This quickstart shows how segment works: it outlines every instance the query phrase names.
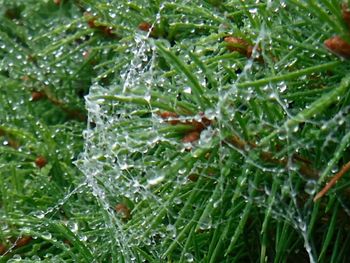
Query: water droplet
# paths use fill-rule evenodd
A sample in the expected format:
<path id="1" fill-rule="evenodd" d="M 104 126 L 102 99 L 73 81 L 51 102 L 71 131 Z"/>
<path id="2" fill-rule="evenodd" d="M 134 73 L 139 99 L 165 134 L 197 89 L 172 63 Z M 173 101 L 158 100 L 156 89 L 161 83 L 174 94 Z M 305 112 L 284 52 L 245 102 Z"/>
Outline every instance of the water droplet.
<path id="1" fill-rule="evenodd" d="M 158 184 L 164 180 L 164 175 L 159 175 L 161 176 L 157 176 L 151 179 L 147 180 L 148 186 L 153 186 Z"/>
<path id="2" fill-rule="evenodd" d="M 259 11 L 258 10 L 257 8 L 251 8 L 250 10 L 249 8 L 249 13 L 254 14 L 255 14 Z"/>
<path id="3" fill-rule="evenodd" d="M 306 193 L 310 195 L 314 195 L 316 191 L 316 188 L 317 182 L 313 180 L 308 180 L 310 181 L 307 181 L 305 185 L 305 189 L 304 189 Z"/>
<path id="4" fill-rule="evenodd" d="M 52 238 L 52 234 L 48 232 L 44 232 L 43 234 L 42 232 L 42 238 L 47 239 L 48 239 L 48 240 Z"/>
<path id="5" fill-rule="evenodd" d="M 35 216 L 40 219 L 43 219 L 45 216 L 45 212 L 43 211 L 39 211 L 35 213 Z"/>
<path id="6" fill-rule="evenodd" d="M 190 87 L 185 87 L 184 90 L 185 93 L 191 94 L 192 90 Z"/>

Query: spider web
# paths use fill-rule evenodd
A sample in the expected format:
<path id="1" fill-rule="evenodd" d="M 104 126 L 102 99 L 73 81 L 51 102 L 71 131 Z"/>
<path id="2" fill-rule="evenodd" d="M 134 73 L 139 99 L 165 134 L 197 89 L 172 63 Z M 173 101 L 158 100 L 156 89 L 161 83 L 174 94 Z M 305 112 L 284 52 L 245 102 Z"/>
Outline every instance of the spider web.
<path id="1" fill-rule="evenodd" d="M 164 40 L 151 38 L 152 29 L 160 23 L 164 12 L 181 11 L 181 7 L 172 11 L 169 6 L 177 4 L 185 9 L 187 4 L 194 8 L 195 3 L 173 1 L 160 7 L 151 29 L 146 34 L 140 31 L 135 33 L 134 40 L 127 51 L 133 57 L 121 71 L 120 81 L 107 86 L 97 82 L 92 87 L 86 99 L 90 125 L 85 133 L 85 151 L 81 156 L 78 165 L 85 175 L 91 189 L 109 215 L 109 228 L 115 231 L 115 241 L 131 259 L 135 259 L 137 249 L 142 248 L 154 257 L 159 259 L 179 250 L 180 260 L 197 261 L 192 242 L 206 243 L 193 237 L 219 229 L 233 232 L 233 238 L 227 242 L 232 250 L 236 239 L 242 238 L 241 225 L 256 206 L 266 213 L 266 223 L 271 218 L 285 221 L 295 229 L 303 239 L 305 248 L 311 262 L 316 262 L 317 255 L 308 232 L 311 218 L 312 199 L 317 188 L 317 173 L 328 167 L 326 159 L 317 160 L 316 144 L 331 157 L 340 141 L 339 127 L 350 126 L 345 116 L 349 110 L 349 106 L 344 108 L 290 125 L 299 113 L 313 103 L 312 96 L 298 103 L 297 93 L 324 80 L 320 73 L 305 74 L 291 80 L 267 81 L 262 85 L 254 86 L 254 80 L 263 78 L 267 75 L 277 75 L 281 72 L 295 71 L 312 66 L 311 60 L 316 56 L 326 62 L 327 54 L 319 43 L 315 49 L 306 50 L 301 47 L 301 42 L 314 44 L 317 36 L 298 38 L 302 33 L 296 32 L 287 51 L 279 52 L 283 38 L 288 30 L 282 18 L 289 19 L 286 2 L 247 3 L 249 17 L 241 18 L 245 29 L 229 28 L 225 23 L 221 25 L 223 32 L 217 32 L 216 38 L 198 34 L 171 44 Z M 234 55 L 229 59 L 218 41 L 223 35 L 247 34 L 253 42 L 253 55 L 248 59 Z M 211 123 L 200 132 L 199 139 L 184 143 L 187 128 L 180 125 L 203 121 L 203 115 Z M 206 17 L 184 17 L 186 23 L 203 25 L 208 22 Z M 117 204 L 124 204 L 131 214 L 126 221 L 124 211 L 114 211 Z M 274 16 L 267 18 L 258 12 L 263 5 Z M 196 99 L 196 83 L 206 88 Z M 171 54 L 183 61 L 190 74 L 178 64 Z M 312 128 L 319 127 L 318 141 L 310 133 Z M 221 49 L 220 58 L 215 61 L 211 55 Z M 219 11 L 213 11 L 213 19 L 221 20 Z M 207 68 L 207 73 L 193 57 L 197 57 Z M 260 31 L 255 31 L 252 22 L 260 23 Z M 163 112 L 177 112 L 169 117 L 163 117 Z M 302 57 L 307 58 L 306 66 L 301 64 Z M 239 214 L 238 218 L 230 218 L 231 213 Z M 234 212 L 235 207 L 241 207 L 241 212 Z M 334 173 L 340 167 L 332 166 Z"/>
<path id="2" fill-rule="evenodd" d="M 160 261 L 170 258 L 176 262 L 198 262 L 204 258 L 213 263 L 221 250 L 228 259 L 237 251 L 244 250 L 239 241 L 245 238 L 245 228 L 257 224 L 259 233 L 265 234 L 273 228 L 269 225 L 280 222 L 289 226 L 300 236 L 310 262 L 317 262 L 319 252 L 312 236 L 314 209 L 313 199 L 319 184 L 327 175 L 338 172 L 341 154 L 348 145 L 349 109 L 345 104 L 310 114 L 320 100 L 326 101 L 328 93 L 339 85 L 340 81 L 331 71 L 335 59 L 322 46 L 322 35 L 332 31 L 325 25 L 315 32 L 317 21 L 311 14 L 307 17 L 297 16 L 302 6 L 294 1 L 234 1 L 225 4 L 229 11 L 215 7 L 215 1 L 166 1 L 150 12 L 151 20 L 149 31 L 135 30 L 136 26 L 127 16 L 132 4 L 106 1 L 112 18 L 120 17 L 120 27 L 129 28 L 129 39 L 121 43 L 109 64 L 95 66 L 99 74 L 85 99 L 88 112 L 88 126 L 84 133 L 85 147 L 76 164 L 84 174 L 84 182 L 71 192 L 58 204 L 35 215 L 40 219 L 57 209 L 74 194 L 86 186 L 100 204 L 105 223 L 96 223 L 91 229 L 104 228 L 104 236 L 90 242 L 105 242 L 109 249 L 93 251 L 97 261 L 109 253 L 120 254 L 125 262 Z M 224 39 L 229 35 L 246 39 L 252 50 L 252 55 L 230 52 Z M 133 1 L 146 10 L 149 6 L 148 1 Z M 348 212 L 346 204 L 338 197 L 343 209 Z M 109 57 L 108 45 L 102 55 Z M 290 243 L 292 253 L 299 253 Z M 255 218 L 263 218 L 262 222 L 256 223 Z M 338 98 L 331 103 L 342 101 Z"/>

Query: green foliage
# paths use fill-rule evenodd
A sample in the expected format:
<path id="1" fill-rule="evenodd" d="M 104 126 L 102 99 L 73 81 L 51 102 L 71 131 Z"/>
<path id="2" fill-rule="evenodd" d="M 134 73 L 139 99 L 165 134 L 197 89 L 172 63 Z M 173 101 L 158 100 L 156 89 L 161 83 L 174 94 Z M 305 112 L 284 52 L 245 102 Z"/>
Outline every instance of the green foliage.
<path id="1" fill-rule="evenodd" d="M 329 179 L 349 161 L 350 93 L 349 62 L 325 49 L 324 41 L 335 35 L 349 41 L 349 29 L 342 16 L 341 3 L 337 1 L 246 1 L 232 0 L 220 1 L 102 0 L 20 1 L 0 0 L 0 255 L 0 262 L 260 262 L 345 262 L 349 258 L 350 242 L 347 233 L 349 226 L 349 181 L 347 175 L 336 184 L 326 196 L 313 203 L 313 198 Z M 228 37 L 239 39 L 239 46 L 232 42 Z"/>

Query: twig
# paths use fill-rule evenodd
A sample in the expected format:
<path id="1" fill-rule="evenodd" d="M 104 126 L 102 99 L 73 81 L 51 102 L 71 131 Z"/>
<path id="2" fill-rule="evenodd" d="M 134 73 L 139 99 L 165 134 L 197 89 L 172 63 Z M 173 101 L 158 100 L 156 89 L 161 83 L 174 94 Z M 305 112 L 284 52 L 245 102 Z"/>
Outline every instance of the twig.
<path id="1" fill-rule="evenodd" d="M 313 201 L 315 202 L 326 194 L 333 185 L 348 171 L 350 170 L 350 160 L 349 162 L 345 164 L 342 168 L 329 182 L 314 198 Z"/>
<path id="2" fill-rule="evenodd" d="M 52 94 L 50 90 L 46 87 L 43 91 L 45 95 L 50 102 L 55 105 L 63 111 L 71 118 L 76 119 L 80 121 L 84 121 L 84 123 L 87 119 L 87 118 L 86 114 L 85 114 L 79 110 L 72 109 L 68 107 L 65 103 L 54 96 Z"/>
<path id="3" fill-rule="evenodd" d="M 300 165 L 299 169 L 300 173 L 309 178 L 316 178 L 318 177 L 318 173 L 315 169 L 310 166 L 311 162 L 303 157 L 296 154 L 292 156 L 292 160 L 296 162 Z M 259 154 L 261 159 L 270 163 L 279 164 L 279 165 L 288 166 L 289 163 L 287 158 L 278 159 L 273 156 L 273 153 L 265 151 L 263 151 Z M 246 146 L 253 147 L 251 148 L 256 148 L 257 146 L 256 144 L 242 140 L 242 139 L 235 135 L 233 135 L 228 142 L 236 147 L 241 150 L 246 150 Z"/>

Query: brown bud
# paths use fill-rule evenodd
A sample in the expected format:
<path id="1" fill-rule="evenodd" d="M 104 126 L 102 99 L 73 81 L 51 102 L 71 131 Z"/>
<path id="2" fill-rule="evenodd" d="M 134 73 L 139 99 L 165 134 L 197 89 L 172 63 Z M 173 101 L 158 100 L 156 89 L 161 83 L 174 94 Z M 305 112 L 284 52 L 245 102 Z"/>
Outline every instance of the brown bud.
<path id="1" fill-rule="evenodd" d="M 175 113 L 173 112 L 169 112 L 165 111 L 167 112 L 162 112 L 159 114 L 162 119 L 176 118 L 180 117 Z M 171 125 L 175 125 L 181 122 L 178 120 L 172 119 L 174 120 L 170 120 L 168 121 Z"/>
<path id="2" fill-rule="evenodd" d="M 334 37 L 327 39 L 324 43 L 325 46 L 332 52 L 336 54 L 345 58 L 350 58 L 350 44 L 348 43 L 340 37 L 338 36 L 334 36 Z"/>
<path id="3" fill-rule="evenodd" d="M 194 131 L 189 133 L 183 137 L 182 142 L 187 143 L 191 143 L 198 140 L 200 137 L 200 132 L 196 131 Z"/>
<path id="4" fill-rule="evenodd" d="M 152 24 L 151 24 L 148 22 L 142 22 L 138 25 L 138 29 L 140 29 L 142 31 L 149 32 L 150 30 L 149 36 L 155 38 L 157 38 L 159 35 L 159 31 L 153 26 L 152 28 Z"/>
<path id="5" fill-rule="evenodd" d="M 229 37 L 225 37 L 224 40 L 227 44 L 227 48 L 232 52 L 236 51 L 245 56 L 250 57 L 252 49 L 251 45 L 245 40 L 241 38 L 238 37 L 228 36 Z"/>
<path id="6" fill-rule="evenodd" d="M 258 62 L 263 63 L 264 63 L 264 60 L 261 54 L 260 55 L 261 50 L 260 46 L 259 48 L 258 46 L 256 51 L 259 52 L 258 56 L 255 58 Z M 253 53 L 254 48 L 253 46 L 249 46 L 247 49 L 246 56 L 247 58 L 251 58 L 251 57 Z"/>
<path id="7" fill-rule="evenodd" d="M 59 5 L 61 4 L 61 0 L 53 0 L 54 4 Z"/>
<path id="8" fill-rule="evenodd" d="M 246 55 L 249 59 L 252 55 L 253 51 L 253 46 L 248 46 L 246 53 Z"/>
<path id="9" fill-rule="evenodd" d="M 33 91 L 31 95 L 31 100 L 34 101 L 38 101 L 43 99 L 46 98 L 46 94 L 44 92 L 38 91 Z"/>
<path id="10" fill-rule="evenodd" d="M 2 255 L 6 253 L 7 249 L 7 248 L 4 244 L 0 244 L 0 255 Z"/>
<path id="11" fill-rule="evenodd" d="M 188 179 L 189 180 L 193 182 L 196 182 L 198 179 L 199 175 L 197 174 L 191 174 L 187 177 Z"/>
<path id="12" fill-rule="evenodd" d="M 160 115 L 161 118 L 166 119 L 172 117 L 177 118 L 175 117 L 179 117 L 176 113 L 172 112 L 171 112 L 165 111 L 167 112 L 161 112 Z"/>
<path id="13" fill-rule="evenodd" d="M 344 21 L 347 25 L 350 30 L 350 11 L 347 4 L 344 3 L 342 6 L 342 16 Z"/>
<path id="14" fill-rule="evenodd" d="M 197 120 L 193 120 L 187 123 L 191 125 L 192 125 L 195 131 L 200 132 L 205 128 L 205 125 L 201 122 L 195 121 Z"/>
<path id="15" fill-rule="evenodd" d="M 124 220 L 129 220 L 131 218 L 131 214 L 129 208 L 125 205 L 122 203 L 120 203 L 115 206 L 115 210 L 119 215 L 120 213 L 121 218 Z"/>
<path id="16" fill-rule="evenodd" d="M 30 243 L 32 239 L 32 237 L 28 236 L 24 236 L 20 238 L 16 241 L 15 246 L 15 248 L 19 248 L 24 246 Z"/>
<path id="17" fill-rule="evenodd" d="M 42 168 L 43 167 L 47 164 L 47 162 L 46 158 L 42 156 L 38 156 L 35 161 L 35 163 L 38 168 Z"/>
<path id="18" fill-rule="evenodd" d="M 146 22 L 141 22 L 138 26 L 138 27 L 140 30 L 148 32 L 152 27 L 152 25 L 150 23 Z"/>
<path id="19" fill-rule="evenodd" d="M 98 29 L 105 35 L 109 37 L 113 37 L 112 38 L 116 36 L 113 32 L 113 28 L 112 27 L 104 26 L 99 26 Z"/>
<path id="20" fill-rule="evenodd" d="M 91 28 L 95 28 L 96 27 L 95 23 L 96 19 L 91 13 L 87 12 L 86 13 L 85 11 L 84 16 L 87 22 L 89 27 Z"/>
<path id="21" fill-rule="evenodd" d="M 201 123 L 206 127 L 211 125 L 212 121 L 206 117 L 204 115 L 201 120 Z"/>
<path id="22" fill-rule="evenodd" d="M 200 121 L 193 120 L 189 122 L 186 123 L 189 124 L 193 126 L 195 131 L 201 132 L 203 130 L 207 127 L 211 125 L 211 120 L 210 120 L 201 114 L 203 116 Z"/>
<path id="23" fill-rule="evenodd" d="M 118 38 L 118 35 L 113 32 L 113 28 L 105 24 L 100 23 L 96 23 L 97 18 L 90 13 L 89 12 L 85 12 L 84 15 L 85 18 L 89 27 L 97 30 L 104 34 L 106 36 L 112 38 Z"/>

